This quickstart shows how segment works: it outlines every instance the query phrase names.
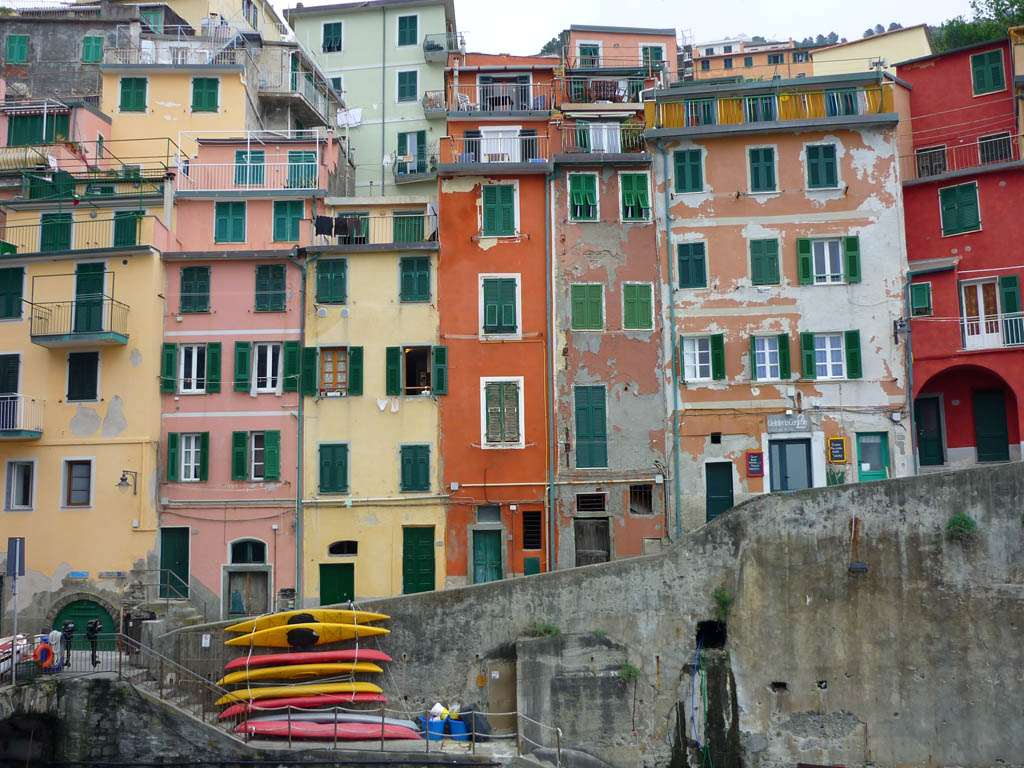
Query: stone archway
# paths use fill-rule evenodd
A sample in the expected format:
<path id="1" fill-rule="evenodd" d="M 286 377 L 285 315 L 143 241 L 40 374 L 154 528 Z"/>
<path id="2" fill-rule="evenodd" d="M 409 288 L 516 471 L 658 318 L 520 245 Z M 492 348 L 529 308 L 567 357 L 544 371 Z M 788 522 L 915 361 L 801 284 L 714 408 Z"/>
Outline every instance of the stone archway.
<path id="1" fill-rule="evenodd" d="M 48 614 L 47 628 L 53 628 L 53 623 L 63 610 L 73 603 L 80 601 L 89 601 L 95 603 L 106 611 L 112 619 L 115 633 L 121 631 L 120 623 L 121 617 L 120 608 L 110 603 L 107 599 L 95 593 L 81 591 L 65 594 L 53 603 Z"/>

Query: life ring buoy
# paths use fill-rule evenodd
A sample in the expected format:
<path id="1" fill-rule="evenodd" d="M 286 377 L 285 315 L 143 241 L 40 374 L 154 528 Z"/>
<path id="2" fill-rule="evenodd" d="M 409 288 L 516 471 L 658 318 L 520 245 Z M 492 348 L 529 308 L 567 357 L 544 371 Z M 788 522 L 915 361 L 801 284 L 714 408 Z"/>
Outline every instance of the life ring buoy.
<path id="1" fill-rule="evenodd" d="M 54 660 L 54 653 L 52 647 L 47 643 L 42 643 L 36 647 L 33 656 L 34 660 L 44 669 L 50 667 Z"/>

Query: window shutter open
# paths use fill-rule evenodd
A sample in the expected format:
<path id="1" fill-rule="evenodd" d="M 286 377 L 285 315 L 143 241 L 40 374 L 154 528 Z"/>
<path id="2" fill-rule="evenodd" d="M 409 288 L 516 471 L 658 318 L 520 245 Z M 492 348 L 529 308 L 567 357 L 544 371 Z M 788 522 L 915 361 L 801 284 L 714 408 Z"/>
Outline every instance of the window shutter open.
<path id="1" fill-rule="evenodd" d="M 781 334 L 777 336 L 780 379 L 786 381 L 791 379 L 791 365 L 789 341 L 789 334 Z"/>
<path id="2" fill-rule="evenodd" d="M 802 377 L 806 379 L 816 379 L 816 374 L 815 335 L 812 333 L 801 333 Z"/>
<path id="3" fill-rule="evenodd" d="M 850 330 L 845 332 L 846 376 L 849 379 L 858 379 L 862 377 L 862 360 L 860 342 L 860 334 L 859 330 Z"/>
<path id="4" fill-rule="evenodd" d="M 502 185 L 498 187 L 499 209 L 499 226 L 502 235 L 511 235 L 515 234 L 514 199 L 515 193 L 513 185 Z"/>
<path id="5" fill-rule="evenodd" d="M 251 368 L 252 363 L 251 358 L 251 342 L 236 341 L 234 348 L 234 391 L 239 392 L 250 392 Z"/>
<path id="6" fill-rule="evenodd" d="M 206 345 L 206 393 L 219 393 L 221 390 L 221 342 L 211 342 Z"/>
<path id="7" fill-rule="evenodd" d="M 401 347 L 388 347 L 386 350 L 386 395 L 391 396 L 401 395 L 402 391 L 401 382 Z"/>
<path id="8" fill-rule="evenodd" d="M 941 214 L 941 227 L 944 234 L 953 234 L 959 231 L 957 207 L 958 199 L 958 191 L 956 187 L 950 187 L 939 190 Z"/>
<path id="9" fill-rule="evenodd" d="M 167 438 L 167 482 L 175 482 L 179 481 L 180 454 L 179 448 L 180 442 L 180 437 L 179 433 L 168 433 Z"/>
<path id="10" fill-rule="evenodd" d="M 209 459 L 210 449 L 209 451 L 210 436 L 209 432 L 200 433 L 199 458 L 199 481 L 204 482 L 208 481 L 209 463 Z"/>
<path id="11" fill-rule="evenodd" d="M 861 281 L 861 273 L 859 243 L 859 236 L 843 237 L 843 247 L 845 274 L 845 280 L 849 283 L 857 283 Z"/>
<path id="12" fill-rule="evenodd" d="M 1003 313 L 1017 313 L 1021 311 L 1021 305 L 1019 283 L 1019 279 L 1017 275 L 1004 275 L 999 278 L 999 283 L 1001 298 L 1001 307 Z"/>
<path id="13" fill-rule="evenodd" d="M 751 380 L 756 381 L 757 379 L 757 367 L 756 344 L 756 336 L 751 336 L 749 340 L 750 346 L 750 368 Z"/>
<path id="14" fill-rule="evenodd" d="M 911 316 L 921 316 L 931 314 L 931 286 L 927 283 L 910 284 L 909 290 L 910 294 Z M 1004 311 L 1005 309 L 1005 297 L 1004 299 Z"/>
<path id="15" fill-rule="evenodd" d="M 284 377 L 282 385 L 282 391 L 294 392 L 299 390 L 300 357 L 301 356 L 299 341 L 291 340 L 283 343 L 284 361 Z"/>
<path id="16" fill-rule="evenodd" d="M 432 352 L 433 360 L 432 383 L 432 390 L 434 394 L 448 394 L 448 371 L 447 350 L 447 346 L 434 346 Z"/>
<path id="17" fill-rule="evenodd" d="M 483 235 L 493 235 L 497 233 L 498 229 L 498 212 L 497 187 L 493 185 L 487 185 L 482 188 L 483 228 Z"/>
<path id="18" fill-rule="evenodd" d="M 485 385 L 485 400 L 486 418 L 485 433 L 487 442 L 500 442 L 502 438 L 501 433 L 501 382 L 493 382 Z"/>
<path id="19" fill-rule="evenodd" d="M 177 378 L 177 360 L 176 356 L 177 346 L 173 343 L 164 343 L 162 347 L 161 382 L 161 392 L 168 393 L 174 393 L 176 390 Z"/>
<path id="20" fill-rule="evenodd" d="M 969 183 L 957 186 L 958 199 L 957 203 L 958 221 L 960 231 L 967 231 L 977 229 L 980 224 L 977 183 Z"/>
<path id="21" fill-rule="evenodd" d="M 798 271 L 798 276 L 799 284 L 803 285 L 808 284 L 813 284 L 812 255 L 812 247 L 811 240 L 807 238 L 798 238 L 797 243 Z"/>
<path id="22" fill-rule="evenodd" d="M 726 378 L 725 366 L 724 343 L 724 334 L 714 334 L 710 336 L 710 343 L 712 370 L 712 379 L 717 380 L 721 380 Z"/>
<path id="23" fill-rule="evenodd" d="M 319 390 L 318 373 L 318 349 L 315 347 L 306 347 L 302 349 L 301 358 L 301 394 L 304 396 L 316 396 Z"/>
<path id="24" fill-rule="evenodd" d="M 363 395 L 363 347 L 348 347 L 348 395 Z"/>
<path id="25" fill-rule="evenodd" d="M 279 480 L 280 476 L 280 431 L 264 431 L 264 480 L 271 481 Z"/>
<path id="26" fill-rule="evenodd" d="M 231 479 L 243 481 L 248 478 L 248 432 L 242 431 L 233 431 L 232 436 Z"/>

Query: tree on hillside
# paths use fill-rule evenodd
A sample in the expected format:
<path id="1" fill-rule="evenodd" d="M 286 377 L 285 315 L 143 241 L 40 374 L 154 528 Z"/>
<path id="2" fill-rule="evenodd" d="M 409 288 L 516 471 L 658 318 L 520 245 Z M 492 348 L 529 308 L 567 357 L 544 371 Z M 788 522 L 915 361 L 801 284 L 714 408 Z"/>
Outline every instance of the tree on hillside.
<path id="1" fill-rule="evenodd" d="M 892 31 L 902 29 L 902 25 L 896 22 L 893 22 L 888 25 L 887 31 Z"/>
<path id="2" fill-rule="evenodd" d="M 1024 24 L 1024 0 L 971 0 L 972 17 L 969 21 L 962 16 L 949 19 L 938 27 L 930 27 L 935 51 L 940 52 L 978 43 L 1006 37 L 1008 28 Z"/>
<path id="3" fill-rule="evenodd" d="M 567 31 L 564 30 L 547 42 L 541 49 L 538 55 L 560 55 L 567 42 Z"/>

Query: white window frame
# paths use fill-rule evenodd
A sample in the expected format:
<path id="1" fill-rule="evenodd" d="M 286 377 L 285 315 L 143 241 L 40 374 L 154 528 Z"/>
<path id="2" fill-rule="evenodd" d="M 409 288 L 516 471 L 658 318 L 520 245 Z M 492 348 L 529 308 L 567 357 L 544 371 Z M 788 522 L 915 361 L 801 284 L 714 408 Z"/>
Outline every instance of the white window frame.
<path id="1" fill-rule="evenodd" d="M 96 398 L 88 400 L 66 400 L 70 378 L 70 368 L 69 361 L 65 358 L 64 364 L 65 370 L 65 379 L 64 392 L 66 403 L 99 403 L 102 399 L 102 391 L 101 387 L 102 379 L 102 370 L 103 350 L 77 349 L 73 348 L 68 348 L 68 354 L 76 352 L 97 352 L 96 393 Z"/>
<path id="2" fill-rule="evenodd" d="M 6 461 L 5 468 L 5 479 L 4 512 L 30 512 L 34 510 L 37 497 L 38 469 L 38 460 L 33 458 L 11 458 Z M 29 492 L 30 497 L 28 505 L 12 504 L 13 493 L 14 471 L 16 465 L 27 465 L 31 467 L 31 480 Z"/>
<path id="3" fill-rule="evenodd" d="M 95 495 L 95 483 L 96 461 L 95 456 L 63 456 L 61 460 L 61 489 L 60 508 L 72 510 L 90 509 L 94 507 Z M 90 476 L 89 499 L 88 503 L 84 505 L 67 505 L 68 491 L 68 485 L 70 480 L 69 471 L 69 462 L 83 462 L 87 460 L 90 464 Z"/>
<path id="4" fill-rule="evenodd" d="M 745 160 L 747 179 L 747 195 L 754 197 L 776 195 L 780 195 L 779 160 L 780 156 L 779 149 L 777 144 L 751 144 L 744 147 Z M 771 190 L 761 191 L 752 191 L 752 175 L 750 157 L 750 150 L 755 149 L 765 149 L 769 148 L 773 150 L 774 164 L 774 174 L 775 188 Z"/>
<path id="5" fill-rule="evenodd" d="M 779 358 L 778 335 L 770 335 L 768 336 L 754 336 L 755 342 L 755 358 L 752 362 L 755 377 L 757 382 L 768 381 L 776 381 L 781 380 L 781 370 Z M 774 369 L 774 376 L 772 372 L 773 365 L 770 358 L 773 351 L 775 356 Z M 763 353 L 764 359 L 763 369 L 757 358 Z M 763 349 L 758 348 L 758 342 L 763 342 Z"/>
<path id="6" fill-rule="evenodd" d="M 595 172 L 571 172 L 567 174 L 566 188 L 567 204 L 567 217 L 570 222 L 581 224 L 592 224 L 600 222 L 601 216 L 601 193 L 600 174 Z M 595 215 L 595 219 L 579 219 L 573 218 L 573 205 L 571 195 L 571 183 L 568 179 L 573 176 L 594 176 L 596 196 Z"/>
<path id="7" fill-rule="evenodd" d="M 478 311 L 479 325 L 478 330 L 480 339 L 495 340 L 521 340 L 523 328 L 522 305 L 521 292 L 522 280 L 521 273 L 479 273 L 478 278 Z M 515 279 L 516 333 L 511 334 L 493 333 L 485 332 L 484 281 L 493 279 Z"/>
<path id="8" fill-rule="evenodd" d="M 661 57 L 660 61 L 665 64 L 667 64 L 665 45 L 660 43 L 648 43 L 640 42 L 638 45 L 638 63 L 642 66 L 644 61 L 643 52 L 644 48 L 658 48 L 661 52 Z"/>
<path id="9" fill-rule="evenodd" d="M 622 133 L 623 122 L 603 120 L 605 121 L 590 122 L 588 127 L 590 134 L 591 153 L 596 153 L 599 151 L 603 153 L 621 153 Z M 609 133 L 613 134 L 616 138 L 614 149 L 608 149 L 604 148 L 600 150 L 596 149 L 595 136 L 601 136 L 602 140 L 602 146 L 605 146 L 604 139 Z"/>
<path id="10" fill-rule="evenodd" d="M 589 41 L 585 40 L 576 40 L 576 48 L 577 66 L 582 56 L 580 52 L 580 46 L 597 46 L 598 50 L 598 67 L 602 66 L 603 58 L 603 43 L 599 40 L 593 40 Z"/>
<path id="11" fill-rule="evenodd" d="M 420 72 L 417 66 L 412 68 L 398 69 L 395 73 L 395 97 L 394 104 L 419 104 L 419 100 L 420 86 L 421 82 L 419 76 Z M 398 97 L 399 95 L 399 76 L 413 71 L 416 75 L 416 91 L 417 97 L 408 101 L 400 101 Z"/>
<path id="12" fill-rule="evenodd" d="M 480 448 L 486 450 L 524 449 L 526 445 L 525 432 L 524 391 L 524 376 L 513 377 L 480 377 Z M 487 411 L 486 406 L 486 384 L 500 382 L 516 382 L 518 386 L 518 393 L 519 441 L 515 443 L 489 443 L 486 438 Z"/>
<path id="13" fill-rule="evenodd" d="M 642 171 L 628 170 L 618 172 L 616 178 L 618 186 L 617 193 L 617 202 L 619 222 L 627 224 L 638 224 L 646 222 L 651 222 L 654 211 L 654 199 L 651 184 L 650 171 Z M 645 175 L 647 182 L 648 200 L 649 204 L 648 213 L 646 217 L 642 219 L 624 219 L 624 207 L 622 201 L 622 186 L 621 179 L 623 175 L 639 175 Z"/>
<path id="14" fill-rule="evenodd" d="M 815 376 L 816 380 L 839 380 L 846 379 L 847 368 L 846 359 L 845 340 L 843 331 L 814 333 L 815 347 Z M 829 371 L 827 375 L 821 375 L 819 371 L 819 364 L 817 358 L 819 350 L 819 339 L 838 339 L 839 343 L 838 349 L 840 350 L 842 359 L 841 365 L 842 369 L 839 375 L 835 375 L 831 370 L 834 363 L 830 358 L 830 352 L 834 351 L 835 347 L 826 341 L 825 347 L 826 357 L 826 366 Z"/>
<path id="15" fill-rule="evenodd" d="M 264 394 L 271 394 L 282 395 L 283 383 L 284 346 L 282 342 L 254 342 L 253 347 L 251 386 L 251 395 Z M 259 349 L 278 347 L 277 370 L 264 378 L 274 377 L 276 381 L 274 387 L 258 387 L 259 369 Z M 267 359 L 273 361 L 272 350 Z"/>
<path id="16" fill-rule="evenodd" d="M 487 235 L 483 234 L 483 184 L 481 187 L 480 200 L 480 204 L 477 208 L 478 216 L 478 221 L 477 230 L 480 234 L 478 239 L 506 239 L 518 238 L 521 234 L 520 211 L 520 184 L 519 179 L 507 180 L 500 179 L 487 182 L 488 185 L 503 186 L 511 184 L 514 188 L 514 233 L 511 235 Z"/>
<path id="17" fill-rule="evenodd" d="M 654 286 L 652 282 L 634 281 L 626 281 L 621 284 L 620 297 L 621 326 L 623 331 L 646 331 L 653 330 L 654 326 Z M 626 328 L 625 323 L 626 312 L 625 303 L 625 285 L 644 285 L 650 287 L 651 303 L 651 312 L 649 316 L 649 326 L 640 328 Z"/>
<path id="18" fill-rule="evenodd" d="M 181 344 L 178 351 L 178 381 L 179 385 L 178 389 L 180 394 L 206 394 L 206 378 L 208 371 L 207 344 Z M 192 352 L 192 360 L 191 371 L 186 371 L 186 349 L 197 350 L 203 348 L 203 364 L 202 379 L 204 383 L 203 388 L 195 387 L 185 389 L 186 373 L 194 374 L 189 377 L 195 382 L 199 377 L 196 371 L 196 353 Z"/>
<path id="19" fill-rule="evenodd" d="M 711 335 L 707 334 L 683 336 L 683 379 L 686 383 L 711 381 L 713 376 L 713 366 L 711 354 Z M 699 356 L 705 352 L 697 347 L 701 341 L 706 342 L 706 352 L 707 358 L 706 364 L 707 376 L 701 375 L 701 364 Z M 687 355 L 692 356 L 693 361 L 691 369 L 694 375 L 688 375 Z M 687 346 L 692 346 L 693 350 L 687 350 Z"/>
<path id="20" fill-rule="evenodd" d="M 811 268 L 813 285 L 840 285 L 846 283 L 843 242 L 841 237 L 834 238 L 811 239 Z M 819 280 L 819 273 L 817 269 L 817 248 L 820 243 L 824 247 L 825 261 L 829 258 L 828 243 L 835 243 L 838 249 L 838 273 L 826 272 L 820 275 L 823 279 Z"/>
<path id="21" fill-rule="evenodd" d="M 395 15 L 395 24 L 394 28 L 395 38 L 395 48 L 408 48 L 421 45 L 423 36 L 421 30 L 420 17 L 420 13 L 399 13 Z M 403 45 L 399 43 L 399 19 L 405 17 L 414 16 L 417 20 L 417 42 L 411 44 Z"/>
<path id="22" fill-rule="evenodd" d="M 201 450 L 200 433 L 182 433 L 179 438 L 180 468 L 179 476 L 181 482 L 200 482 Z M 186 446 L 187 441 L 191 443 L 190 447 Z M 192 461 L 186 461 L 190 456 Z"/>
<path id="23" fill-rule="evenodd" d="M 265 431 L 254 431 L 249 433 L 248 439 L 249 443 L 248 447 L 249 451 L 249 479 L 254 482 L 261 482 L 265 481 Z M 255 444 L 257 436 L 262 438 L 263 445 L 259 448 L 260 454 L 260 463 L 262 470 L 257 478 L 256 471 L 256 446 Z"/>
<path id="24" fill-rule="evenodd" d="M 345 49 L 345 38 L 346 24 L 344 19 L 334 19 L 336 20 L 322 21 L 320 26 L 321 34 L 320 46 L 322 55 L 329 55 L 339 53 L 344 53 Z M 323 26 L 335 23 L 341 23 L 341 46 L 339 50 L 327 52 L 323 51 L 324 33 Z"/>
<path id="25" fill-rule="evenodd" d="M 479 130 L 480 154 L 481 162 L 506 162 L 497 160 L 491 161 L 484 159 L 488 154 L 496 154 L 486 152 L 487 147 L 486 142 L 498 140 L 499 150 L 505 141 L 511 141 L 510 147 L 515 147 L 516 157 L 510 152 L 508 162 L 521 162 L 522 158 L 518 154 L 523 146 L 520 140 L 523 128 L 521 125 L 496 125 L 492 126 L 480 125 Z M 518 233 L 518 184 L 517 182 L 516 216 Z M 513 131 L 517 132 L 514 137 L 507 135 Z"/>

